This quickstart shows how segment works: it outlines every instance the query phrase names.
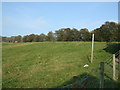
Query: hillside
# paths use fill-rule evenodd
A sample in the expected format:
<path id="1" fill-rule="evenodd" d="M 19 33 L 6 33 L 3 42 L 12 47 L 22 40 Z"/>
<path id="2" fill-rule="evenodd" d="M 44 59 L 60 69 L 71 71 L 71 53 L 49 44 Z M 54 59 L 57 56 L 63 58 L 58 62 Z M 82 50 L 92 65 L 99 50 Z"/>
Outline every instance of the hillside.
<path id="1" fill-rule="evenodd" d="M 103 42 L 95 42 L 94 55 L 94 59 L 92 64 L 90 63 L 91 47 L 91 42 L 34 42 L 30 43 L 3 43 L 2 55 L 2 59 L 3 67 L 2 65 L 3 71 L 3 88 L 50 88 L 60 87 L 60 86 L 64 85 L 69 84 L 72 77 L 76 75 L 81 75 L 85 73 L 88 73 L 92 70 L 90 69 L 96 68 L 98 67 L 100 62 L 102 61 L 106 61 L 112 54 L 112 53 L 106 51 L 107 45 L 107 43 Z M 85 68 L 83 66 L 88 63 L 89 67 Z M 98 78 L 98 76 L 94 75 L 96 78 Z M 66 81 L 70 81 L 69 82 Z"/>

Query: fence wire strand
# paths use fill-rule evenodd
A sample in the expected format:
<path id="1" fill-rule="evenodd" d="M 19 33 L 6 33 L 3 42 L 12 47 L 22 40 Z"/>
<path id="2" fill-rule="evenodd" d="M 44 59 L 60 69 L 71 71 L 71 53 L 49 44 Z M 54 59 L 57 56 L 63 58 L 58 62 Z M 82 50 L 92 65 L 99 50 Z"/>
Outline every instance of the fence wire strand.
<path id="1" fill-rule="evenodd" d="M 99 78 L 99 72 L 100 68 L 98 67 L 96 68 L 91 70 L 90 72 L 91 73 L 87 74 L 75 83 L 79 84 L 78 85 L 80 89 L 82 87 L 80 87 L 82 83 L 86 80 L 88 80 L 88 83 L 86 88 L 99 88 L 99 81 L 101 80 L 97 79 Z M 112 88 L 116 87 L 116 84 L 113 83 L 113 56 L 110 56 L 104 63 L 104 78 L 105 84 L 104 82 L 105 86 L 106 87 Z M 116 64 L 116 78 L 118 74 L 118 66 L 120 65 Z M 69 85 L 62 87 L 64 88 L 68 88 L 68 87 L 72 88 L 72 84 L 69 84 Z M 90 76 L 89 74 L 91 74 L 97 75 L 97 78 Z M 119 52 L 116 52 L 115 55 L 116 58 L 119 54 Z"/>

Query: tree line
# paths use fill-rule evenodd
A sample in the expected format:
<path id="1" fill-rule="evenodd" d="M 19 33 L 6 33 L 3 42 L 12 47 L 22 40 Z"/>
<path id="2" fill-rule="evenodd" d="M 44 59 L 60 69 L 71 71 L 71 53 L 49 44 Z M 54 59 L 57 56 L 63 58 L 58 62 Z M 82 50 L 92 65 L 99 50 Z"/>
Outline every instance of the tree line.
<path id="1" fill-rule="evenodd" d="M 14 41 L 23 42 L 37 42 L 52 41 L 91 41 L 92 35 L 94 32 L 95 36 L 95 41 L 103 42 L 104 40 L 104 42 L 115 41 L 120 41 L 120 24 L 119 24 L 115 22 L 107 22 L 109 21 L 106 22 L 98 28 L 94 29 L 95 30 L 90 31 L 86 28 L 81 29 L 79 30 L 75 28 L 62 28 L 58 30 L 57 30 L 54 32 L 51 31 L 46 34 L 48 35 L 46 35 L 42 33 L 39 35 L 34 34 L 26 35 L 22 37 L 21 35 L 8 37 L 2 37 L 2 41 L 5 42 L 16 42 Z"/>

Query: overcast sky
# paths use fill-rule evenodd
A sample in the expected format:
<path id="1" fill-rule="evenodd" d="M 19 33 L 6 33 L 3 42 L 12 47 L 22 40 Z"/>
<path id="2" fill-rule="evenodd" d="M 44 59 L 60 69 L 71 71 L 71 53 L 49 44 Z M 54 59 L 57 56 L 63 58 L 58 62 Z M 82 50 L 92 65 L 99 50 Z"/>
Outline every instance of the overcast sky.
<path id="1" fill-rule="evenodd" d="M 87 28 L 90 31 L 96 28 L 101 27 L 99 26 L 105 23 L 103 22 L 109 21 L 113 21 L 117 22 L 118 20 L 118 2 L 15 2 L 3 2 L 2 5 L 2 17 L 3 29 L 2 36 L 9 36 L 22 35 L 22 36 L 33 33 L 35 34 L 39 34 L 43 33 L 46 34 L 50 31 L 54 31 L 59 29 L 68 27 L 71 28 L 76 28 L 79 30 L 83 28 Z"/>

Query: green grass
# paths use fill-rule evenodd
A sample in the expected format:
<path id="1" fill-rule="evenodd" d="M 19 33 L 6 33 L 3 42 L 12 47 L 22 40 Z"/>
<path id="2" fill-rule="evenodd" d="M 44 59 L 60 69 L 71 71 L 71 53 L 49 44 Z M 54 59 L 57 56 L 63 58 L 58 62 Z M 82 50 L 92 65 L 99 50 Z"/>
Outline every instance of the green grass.
<path id="1" fill-rule="evenodd" d="M 77 75 L 81 75 L 84 73 L 88 73 L 92 70 L 91 69 L 98 67 L 100 62 L 103 61 L 104 61 L 112 55 L 104 50 L 103 49 L 108 45 L 104 42 L 97 42 L 95 43 L 94 54 L 94 59 L 92 64 L 90 64 L 90 62 L 91 42 L 34 42 L 30 43 L 3 43 L 2 52 L 2 63 L 3 63 L 2 67 L 3 71 L 2 75 L 3 81 L 3 88 L 53 88 L 58 87 L 64 84 L 67 84 L 67 81 L 70 81 L 73 76 Z M 89 68 L 90 69 L 82 67 L 86 64 L 89 64 Z M 95 76 L 94 73 L 93 76 Z"/>

